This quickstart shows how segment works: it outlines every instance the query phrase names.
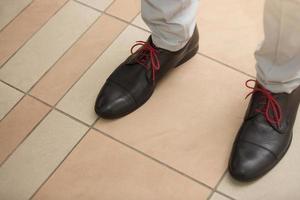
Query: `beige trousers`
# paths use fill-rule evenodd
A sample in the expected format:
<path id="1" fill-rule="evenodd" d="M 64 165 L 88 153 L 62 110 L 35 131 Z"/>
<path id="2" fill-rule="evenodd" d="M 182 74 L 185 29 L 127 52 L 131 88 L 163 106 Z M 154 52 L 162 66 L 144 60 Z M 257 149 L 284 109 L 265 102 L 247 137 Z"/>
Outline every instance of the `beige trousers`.
<path id="1" fill-rule="evenodd" d="M 198 0 L 142 0 L 142 17 L 151 30 L 152 34 L 152 39 L 154 44 L 162 48 L 167 49 L 171 51 L 176 51 L 182 48 L 188 42 L 194 31 L 196 23 L 196 18 L 198 6 Z"/>
<path id="2" fill-rule="evenodd" d="M 257 61 L 256 69 L 258 81 L 265 87 L 273 92 L 291 92 L 300 85 L 300 0 L 266 0 L 264 14 L 264 27 L 265 37 L 255 54 Z M 198 0 L 142 0 L 142 17 L 151 30 L 154 44 L 160 47 L 171 51 L 175 51 L 181 49 L 185 45 L 192 35 L 196 22 L 197 9 L 198 5 Z"/>
<path id="3" fill-rule="evenodd" d="M 300 85 L 300 0 L 266 0 L 264 15 L 264 24 L 265 38 L 259 49 L 257 50 L 255 54 L 257 61 L 256 69 L 257 71 L 257 78 L 260 83 L 273 92 L 285 92 L 289 93 L 291 92 Z"/>

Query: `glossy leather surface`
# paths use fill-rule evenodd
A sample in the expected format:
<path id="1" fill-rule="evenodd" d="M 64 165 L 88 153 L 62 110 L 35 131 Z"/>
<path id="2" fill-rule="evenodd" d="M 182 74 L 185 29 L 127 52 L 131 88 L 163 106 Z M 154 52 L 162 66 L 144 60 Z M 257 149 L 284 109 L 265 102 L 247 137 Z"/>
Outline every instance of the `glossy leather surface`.
<path id="1" fill-rule="evenodd" d="M 158 81 L 171 69 L 180 65 L 188 60 L 196 54 L 198 50 L 198 44 L 199 38 L 197 26 L 192 37 L 185 47 L 178 51 L 173 52 L 155 47 L 151 39 L 151 35 L 147 41 L 157 50 L 157 57 L 160 64 L 160 70 L 156 72 L 154 82 L 152 78 L 153 76 L 151 67 L 151 60 L 149 55 L 143 55 L 146 60 L 146 66 L 150 66 L 147 68 L 137 61 L 141 55 L 137 54 L 133 54 L 130 56 L 121 64 L 117 68 L 109 77 L 100 91 L 95 104 L 95 111 L 100 117 L 109 119 L 121 117 L 132 112 L 144 104 L 151 96 Z"/>
<path id="2" fill-rule="evenodd" d="M 254 94 L 251 99 L 242 125 L 235 140 L 229 163 L 229 171 L 233 178 L 242 181 L 252 181 L 264 175 L 276 165 L 286 153 L 292 140 L 292 131 L 296 116 L 300 98 L 300 87 L 299 87 L 290 94 L 284 93 L 272 94 L 280 104 L 282 112 L 282 120 L 278 128 L 275 124 L 267 122 L 267 121 L 262 113 L 257 112 L 258 108 L 260 111 L 264 106 L 263 102 L 265 97 L 259 92 Z"/>

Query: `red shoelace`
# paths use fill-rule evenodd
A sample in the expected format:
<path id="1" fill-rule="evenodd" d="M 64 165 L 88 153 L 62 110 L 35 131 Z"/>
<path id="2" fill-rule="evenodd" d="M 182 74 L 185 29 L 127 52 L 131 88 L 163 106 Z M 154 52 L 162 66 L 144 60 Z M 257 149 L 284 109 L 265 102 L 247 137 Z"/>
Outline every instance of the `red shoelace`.
<path id="1" fill-rule="evenodd" d="M 263 114 L 265 118 L 269 123 L 274 124 L 278 127 L 280 126 L 280 123 L 282 118 L 282 114 L 281 107 L 277 100 L 274 97 L 270 91 L 263 87 L 262 86 L 258 87 L 257 86 L 259 83 L 255 80 L 251 79 L 245 82 L 246 87 L 253 90 L 253 91 L 249 93 L 246 97 L 247 98 L 251 95 L 257 92 L 259 92 L 263 94 L 266 98 L 265 108 L 264 106 L 263 110 L 257 109 L 256 108 L 256 112 L 259 112 Z M 255 84 L 255 86 L 250 86 L 249 83 L 251 82 Z M 272 114 L 271 116 L 270 112 L 271 110 Z"/>
<path id="2" fill-rule="evenodd" d="M 149 66 L 147 64 L 147 56 L 149 55 L 151 67 L 152 69 L 152 77 L 153 83 L 155 83 L 156 75 L 156 71 L 159 71 L 160 69 L 160 63 L 158 57 L 158 53 L 160 52 L 148 43 L 150 42 L 140 41 L 136 41 L 136 44 L 133 45 L 131 49 L 131 53 L 134 54 L 140 54 L 137 58 L 136 62 L 137 61 L 140 64 L 144 66 L 148 69 L 149 69 Z M 143 47 L 137 50 L 138 51 L 133 52 L 134 48 L 138 46 L 142 46 Z"/>

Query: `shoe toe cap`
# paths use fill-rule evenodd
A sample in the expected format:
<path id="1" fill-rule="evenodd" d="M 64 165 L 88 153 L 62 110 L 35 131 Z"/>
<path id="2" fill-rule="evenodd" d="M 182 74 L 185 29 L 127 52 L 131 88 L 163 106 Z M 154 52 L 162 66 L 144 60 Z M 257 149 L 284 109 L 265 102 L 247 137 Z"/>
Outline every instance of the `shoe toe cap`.
<path id="1" fill-rule="evenodd" d="M 100 92 L 97 98 L 95 105 L 95 111 L 100 117 L 105 118 L 117 118 L 122 116 L 131 111 L 135 108 L 135 102 L 130 93 L 118 85 L 112 82 L 107 82 L 103 87 Z"/>
<path id="2" fill-rule="evenodd" d="M 255 144 L 250 143 L 246 142 L 238 142 L 232 154 L 231 159 L 229 165 L 229 171 L 232 177 L 237 180 L 245 182 L 252 181 L 262 176 L 266 173 L 275 165 L 276 161 L 276 157 L 268 150 Z"/>

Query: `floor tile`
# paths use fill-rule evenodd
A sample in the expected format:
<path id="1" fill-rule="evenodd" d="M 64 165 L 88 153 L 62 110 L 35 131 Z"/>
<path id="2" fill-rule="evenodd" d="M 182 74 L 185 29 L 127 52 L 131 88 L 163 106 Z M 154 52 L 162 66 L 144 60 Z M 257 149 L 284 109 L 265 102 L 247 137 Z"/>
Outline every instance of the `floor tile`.
<path id="1" fill-rule="evenodd" d="M 220 0 L 201 0 L 200 2 L 198 18 L 198 25 L 200 34 L 199 51 L 207 55 L 232 66 L 233 66 L 242 71 L 255 76 L 255 65 L 254 52 L 258 45 L 258 43 L 262 41 L 263 37 L 262 21 L 263 7 L 264 1 L 258 0 L 250 1 L 230 0 L 226 1 Z"/>
<path id="2" fill-rule="evenodd" d="M 148 33 L 137 28 L 129 26 L 100 57 L 87 72 L 73 87 L 59 103 L 57 107 L 67 113 L 85 122 L 86 123 L 91 124 L 95 121 L 97 117 L 94 111 L 94 103 L 98 93 L 100 90 L 106 79 L 117 66 L 127 58 L 130 53 L 130 49 L 134 42 L 138 40 L 146 40 Z"/>
<path id="3" fill-rule="evenodd" d="M 4 64 L 28 39 L 46 23 L 51 16 L 55 14 L 55 12 L 68 0 L 35 0 L 6 27 L 0 33 L 0 66 Z"/>
<path id="4" fill-rule="evenodd" d="M 13 58 L 8 61 L 0 71 L 0 78 L 20 89 L 27 92 L 33 85 L 55 62 L 78 38 L 96 19 L 101 14 L 78 3 L 70 1 L 27 43 L 24 47 L 17 52 Z"/>
<path id="5" fill-rule="evenodd" d="M 146 25 L 141 16 L 141 14 L 140 14 L 133 20 L 132 24 L 133 24 L 142 28 L 148 31 L 150 31 L 149 27 Z"/>
<path id="6" fill-rule="evenodd" d="M 233 140 L 242 120 L 246 104 L 244 97 L 247 91 L 244 87 L 244 82 L 247 77 L 198 55 L 196 55 L 193 59 L 171 72 L 169 76 L 162 81 L 152 97 L 142 108 L 131 114 L 123 118 L 116 120 L 104 120 L 100 119 L 95 126 L 99 129 L 175 168 L 211 186 L 215 186 L 227 167 L 227 162 Z"/>
<path id="7" fill-rule="evenodd" d="M 176 173 L 146 157 L 94 131 L 90 131 L 86 136 L 61 166 L 33 198 L 34 200 L 41 199 L 46 200 L 54 199 L 58 200 L 71 199 L 86 199 L 117 200 L 129 199 L 132 200 L 149 199 L 180 200 L 204 200 L 208 196 L 210 191 L 199 184 L 190 180 L 183 176 Z"/>
<path id="8" fill-rule="evenodd" d="M 56 111 L 52 111 L 18 148 L 0 168 L 0 195 L 2 200 L 19 200 L 29 199 L 37 189 L 53 171 L 81 138 L 87 130 L 87 127 L 86 127 Z"/>
<path id="9" fill-rule="evenodd" d="M 21 98 L 23 95 L 22 93 L 11 87 L 1 82 L 0 83 L 0 95 L 1 93 L 0 100 L 0 120 L 1 120 Z"/>
<path id="10" fill-rule="evenodd" d="M 126 26 L 126 24 L 120 21 L 106 15 L 102 15 L 97 21 L 75 45 L 66 53 L 44 77 L 40 80 L 36 86 L 32 89 L 31 94 L 48 103 L 54 105 L 79 78 L 90 65 L 96 60 L 98 56 L 102 54 L 105 49 L 109 46 L 118 35 Z M 53 83 L 56 83 L 54 88 Z"/>
<path id="11" fill-rule="evenodd" d="M 8 155 L 12 153 L 17 146 L 30 132 L 50 110 L 50 107 L 46 106 L 47 105 L 41 103 L 33 98 L 28 96 L 26 96 L 20 101 L 0 123 L 0 163 L 2 163 L 4 159 L 6 159 Z"/>
<path id="12" fill-rule="evenodd" d="M 232 180 L 229 175 L 225 176 L 225 177 L 218 189 L 218 190 L 223 192 L 237 199 L 250 200 L 282 200 L 280 199 L 291 200 L 300 199 L 300 174 L 299 169 L 300 161 L 299 157 L 300 153 L 300 110 L 298 113 L 298 117 L 295 124 L 294 131 L 294 136 L 292 144 L 289 150 L 286 155 L 279 163 L 274 169 L 265 176 L 257 181 L 247 184 L 243 184 L 236 181 Z"/>
<path id="13" fill-rule="evenodd" d="M 114 0 L 77 0 L 85 4 L 100 10 L 104 11 Z"/>
<path id="14" fill-rule="evenodd" d="M 224 196 L 217 193 L 214 193 L 210 200 L 230 200 L 228 198 Z"/>
<path id="15" fill-rule="evenodd" d="M 30 4 L 32 0 L 1 0 L 0 5 L 0 30 L 6 26 L 9 22 L 21 12 L 24 8 Z"/>
<path id="16" fill-rule="evenodd" d="M 107 13 L 118 17 L 122 19 L 127 21 L 131 21 L 140 11 L 141 7 L 141 0 L 115 0 L 113 4 L 107 9 Z"/>

